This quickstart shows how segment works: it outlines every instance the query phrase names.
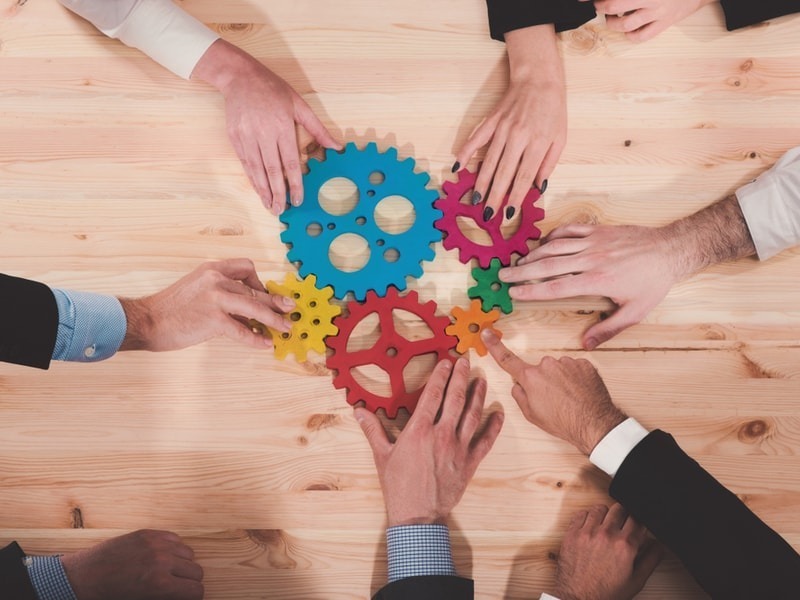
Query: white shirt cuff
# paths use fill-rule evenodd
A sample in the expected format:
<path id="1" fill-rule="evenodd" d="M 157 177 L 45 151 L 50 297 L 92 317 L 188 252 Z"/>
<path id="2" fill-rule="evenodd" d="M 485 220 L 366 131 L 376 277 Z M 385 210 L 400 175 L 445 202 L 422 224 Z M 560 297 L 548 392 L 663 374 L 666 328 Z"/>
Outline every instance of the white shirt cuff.
<path id="1" fill-rule="evenodd" d="M 560 600 L 556 597 L 546 593 L 542 593 L 539 600 Z"/>
<path id="2" fill-rule="evenodd" d="M 614 477 L 620 466 L 631 451 L 650 433 L 633 418 L 628 418 L 613 429 L 599 442 L 592 452 L 589 458 L 590 462 L 605 472 L 610 476 Z"/>
<path id="3" fill-rule="evenodd" d="M 800 243 L 800 146 L 789 151 L 769 170 L 752 182 L 738 189 L 736 195 L 738 201 L 760 260 L 765 260 L 782 251 Z"/>

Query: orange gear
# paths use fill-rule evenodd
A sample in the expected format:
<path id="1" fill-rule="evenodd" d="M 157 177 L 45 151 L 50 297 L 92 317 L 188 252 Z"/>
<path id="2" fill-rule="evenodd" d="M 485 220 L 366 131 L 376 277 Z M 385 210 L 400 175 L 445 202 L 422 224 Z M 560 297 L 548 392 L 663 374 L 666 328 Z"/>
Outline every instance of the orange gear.
<path id="1" fill-rule="evenodd" d="M 460 353 L 465 353 L 472 347 L 479 356 L 485 356 L 488 351 L 481 337 L 481 332 L 489 327 L 498 337 L 502 337 L 502 332 L 491 326 L 500 318 L 500 312 L 496 309 L 486 312 L 482 311 L 480 299 L 474 299 L 467 310 L 457 306 L 452 309 L 451 314 L 455 321 L 446 328 L 446 333 L 455 336 L 459 340 L 455 350 Z"/>
<path id="2" fill-rule="evenodd" d="M 256 321 L 250 321 L 251 328 L 263 332 L 268 331 L 274 343 L 275 356 L 280 359 L 285 359 L 289 352 L 294 353 L 298 362 L 306 361 L 308 350 L 314 350 L 323 355 L 326 354 L 325 337 L 338 333 L 338 328 L 332 324 L 332 319 L 341 313 L 341 307 L 330 303 L 334 290 L 329 286 L 320 289 L 316 288 L 316 277 L 312 274 L 301 280 L 287 272 L 283 284 L 268 280 L 265 285 L 269 293 L 281 295 L 292 299 L 295 303 L 295 308 L 288 314 L 293 326 L 290 332 L 282 332 L 266 326 Z"/>

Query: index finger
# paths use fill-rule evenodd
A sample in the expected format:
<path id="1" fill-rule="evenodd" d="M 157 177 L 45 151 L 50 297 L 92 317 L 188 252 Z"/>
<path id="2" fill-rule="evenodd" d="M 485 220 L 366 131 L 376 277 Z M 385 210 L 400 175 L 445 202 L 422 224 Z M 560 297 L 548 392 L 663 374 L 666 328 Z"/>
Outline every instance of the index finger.
<path id="1" fill-rule="evenodd" d="M 481 336 L 488 350 L 492 357 L 502 369 L 511 375 L 513 379 L 517 380 L 521 379 L 523 373 L 528 364 L 505 346 L 496 334 L 489 329 L 484 329 Z"/>
<path id="2" fill-rule="evenodd" d="M 453 366 L 452 362 L 446 359 L 439 362 L 434 369 L 425 387 L 418 404 L 413 414 L 409 420 L 408 427 L 418 422 L 433 424 L 444 397 L 445 391 Z"/>
<path id="3" fill-rule="evenodd" d="M 263 285 L 258 278 L 253 261 L 246 258 L 236 258 L 219 261 L 213 265 L 217 270 L 228 278 L 244 282 L 248 286 L 254 290 L 262 292 L 266 291 Z"/>

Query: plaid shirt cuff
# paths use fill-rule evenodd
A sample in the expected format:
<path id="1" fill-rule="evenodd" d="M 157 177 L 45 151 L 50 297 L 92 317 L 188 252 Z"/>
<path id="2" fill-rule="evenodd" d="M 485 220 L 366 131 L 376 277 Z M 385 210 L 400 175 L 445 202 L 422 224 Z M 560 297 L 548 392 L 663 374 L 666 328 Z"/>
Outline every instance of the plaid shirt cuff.
<path id="1" fill-rule="evenodd" d="M 109 358 L 117 352 L 126 334 L 127 322 L 124 311 L 118 299 L 112 296 L 81 292 L 53 289 L 59 313 L 59 324 L 52 359 L 64 361 L 93 362 Z"/>
<path id="2" fill-rule="evenodd" d="M 411 525 L 387 528 L 388 580 L 390 582 L 410 577 L 442 575 L 457 576 L 453 561 L 448 527 L 444 525 Z"/>
<path id="3" fill-rule="evenodd" d="M 35 556 L 25 558 L 25 562 L 31 582 L 39 600 L 77 600 L 68 580 L 59 556 Z"/>

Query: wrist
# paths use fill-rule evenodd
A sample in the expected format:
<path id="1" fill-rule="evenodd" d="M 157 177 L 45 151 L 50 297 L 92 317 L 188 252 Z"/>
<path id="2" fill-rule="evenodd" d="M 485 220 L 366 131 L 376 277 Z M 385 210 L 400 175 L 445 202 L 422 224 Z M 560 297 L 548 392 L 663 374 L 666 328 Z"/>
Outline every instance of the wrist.
<path id="1" fill-rule="evenodd" d="M 253 69 L 254 58 L 237 47 L 222 39 L 218 39 L 209 48 L 197 64 L 191 77 L 205 81 L 225 95 L 232 82 L 243 76 Z"/>
<path id="2" fill-rule="evenodd" d="M 508 32 L 505 36 L 509 61 L 509 67 L 510 81 L 519 83 L 526 82 L 535 82 L 539 85 L 556 85 L 563 86 L 565 79 L 563 65 L 558 49 L 555 29 L 552 24 L 544 24 Z"/>
<path id="3" fill-rule="evenodd" d="M 126 334 L 120 347 L 120 351 L 133 350 L 149 350 L 154 324 L 152 316 L 146 306 L 146 298 L 138 299 L 132 299 L 118 298 L 125 314 L 127 323 Z"/>
<path id="4" fill-rule="evenodd" d="M 612 409 L 605 414 L 594 419 L 590 430 L 585 438 L 583 443 L 579 446 L 579 451 L 589 457 L 597 445 L 615 428 L 626 420 L 628 416 L 616 407 L 612 405 Z"/>

